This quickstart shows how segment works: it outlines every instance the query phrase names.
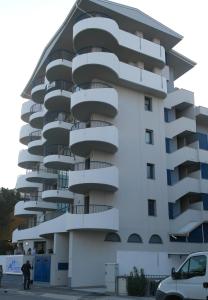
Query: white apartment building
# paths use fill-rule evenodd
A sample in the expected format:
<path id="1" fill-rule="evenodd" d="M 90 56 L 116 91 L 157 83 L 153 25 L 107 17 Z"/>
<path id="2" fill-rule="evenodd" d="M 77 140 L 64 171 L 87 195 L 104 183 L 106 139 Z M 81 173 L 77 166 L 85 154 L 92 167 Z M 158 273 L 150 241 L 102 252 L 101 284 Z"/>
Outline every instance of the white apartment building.
<path id="1" fill-rule="evenodd" d="M 25 217 L 26 226 L 15 230 L 13 234 L 13 241 L 23 245 L 25 250 L 36 247 L 36 252 L 45 254 L 36 257 L 36 267 L 42 270 L 46 267 L 40 258 L 49 256 L 47 266 L 52 271 L 50 276 L 40 279 L 36 273 L 37 281 L 48 281 L 52 284 L 67 284 L 73 287 L 100 286 L 105 284 L 105 263 L 118 263 L 119 275 L 128 274 L 134 266 L 144 269 L 146 274 L 165 275 L 190 252 L 207 249 L 208 233 L 208 108 L 194 106 L 194 93 L 174 86 L 174 81 L 192 68 L 196 63 L 171 49 L 182 40 L 182 36 L 137 9 L 104 0 L 77 0 L 67 18 L 47 45 L 37 65 L 22 94 L 26 101 L 22 104 L 21 118 L 26 124 L 22 126 L 20 133 L 20 142 L 27 147 L 19 153 L 18 165 L 27 170 L 17 178 L 16 189 L 22 193 L 23 199 L 16 205 L 14 215 Z"/>

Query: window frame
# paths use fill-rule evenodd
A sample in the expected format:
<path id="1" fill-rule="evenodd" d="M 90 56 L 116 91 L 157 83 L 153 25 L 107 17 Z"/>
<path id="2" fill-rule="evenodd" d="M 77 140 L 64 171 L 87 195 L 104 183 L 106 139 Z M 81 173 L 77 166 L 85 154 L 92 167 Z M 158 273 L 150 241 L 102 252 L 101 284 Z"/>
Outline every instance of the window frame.
<path id="1" fill-rule="evenodd" d="M 144 242 L 143 241 L 140 235 L 136 233 L 131 233 L 133 234 L 130 234 L 127 240 L 128 243 L 136 243 L 140 244 Z"/>
<path id="2" fill-rule="evenodd" d="M 151 163 L 147 163 L 146 166 L 147 171 L 146 169 L 147 173 L 147 179 L 149 179 L 154 180 L 155 178 L 155 164 Z M 149 168 L 149 173 L 148 171 Z"/>
<path id="3" fill-rule="evenodd" d="M 177 279 L 181 280 L 183 279 L 187 279 L 195 277 L 202 277 L 206 275 L 207 269 L 207 259 L 206 255 L 194 255 L 185 261 L 184 263 L 176 273 L 177 275 Z M 193 260 L 197 258 L 200 258 L 203 257 L 205 258 L 205 269 L 201 274 L 199 273 L 194 275 L 194 271 L 190 272 L 190 266 L 191 260 Z M 188 271 L 186 272 L 182 272 L 182 270 L 188 263 Z"/>
<path id="4" fill-rule="evenodd" d="M 115 232 L 107 232 L 105 236 L 105 237 L 104 241 L 107 242 L 121 242 L 121 239 L 119 234 Z M 115 239 L 109 239 L 110 235 L 112 237 L 113 235 Z"/>
<path id="5" fill-rule="evenodd" d="M 156 234 L 152 234 L 149 240 L 149 244 L 154 244 L 159 245 L 163 244 L 163 241 L 161 237 L 159 236 L 161 235 Z M 158 240 L 156 241 L 152 241 L 153 238 L 158 238 Z"/>
<path id="6" fill-rule="evenodd" d="M 149 129 L 145 129 L 145 143 L 149 145 L 153 145 L 154 143 L 154 134 L 153 130 Z"/>
<path id="7" fill-rule="evenodd" d="M 152 97 L 148 96 L 144 96 L 144 107 L 145 111 L 152 111 Z M 147 102 L 148 100 L 148 104 Z"/>

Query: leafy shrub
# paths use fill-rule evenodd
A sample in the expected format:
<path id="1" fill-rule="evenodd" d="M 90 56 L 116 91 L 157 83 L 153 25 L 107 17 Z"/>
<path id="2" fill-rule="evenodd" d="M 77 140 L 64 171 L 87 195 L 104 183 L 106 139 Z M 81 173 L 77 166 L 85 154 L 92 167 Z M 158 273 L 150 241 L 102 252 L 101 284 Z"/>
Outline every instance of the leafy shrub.
<path id="1" fill-rule="evenodd" d="M 141 269 L 139 273 L 136 267 L 134 267 L 133 270 L 128 277 L 127 282 L 127 287 L 128 295 L 133 296 L 145 296 L 147 284 L 147 281 L 145 277 L 143 269 Z"/>

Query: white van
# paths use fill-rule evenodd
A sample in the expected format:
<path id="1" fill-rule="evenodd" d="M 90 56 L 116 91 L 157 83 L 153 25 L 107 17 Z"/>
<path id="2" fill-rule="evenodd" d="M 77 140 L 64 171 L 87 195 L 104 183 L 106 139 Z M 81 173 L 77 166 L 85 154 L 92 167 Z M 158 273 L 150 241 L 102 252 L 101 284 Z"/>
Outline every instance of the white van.
<path id="1" fill-rule="evenodd" d="M 171 276 L 162 281 L 159 285 L 156 294 L 156 300 L 208 300 L 208 265 L 207 267 L 208 259 L 208 252 L 198 252 L 192 254 L 188 256 L 184 263 L 179 267 L 177 271 L 173 268 Z"/>

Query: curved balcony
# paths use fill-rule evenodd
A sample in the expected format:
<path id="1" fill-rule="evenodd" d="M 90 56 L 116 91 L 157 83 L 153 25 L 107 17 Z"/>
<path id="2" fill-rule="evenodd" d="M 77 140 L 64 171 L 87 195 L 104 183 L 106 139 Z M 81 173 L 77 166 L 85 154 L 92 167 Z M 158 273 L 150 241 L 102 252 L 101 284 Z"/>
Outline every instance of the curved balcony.
<path id="1" fill-rule="evenodd" d="M 77 193 L 84 194 L 92 190 L 98 190 L 110 192 L 115 192 L 118 188 L 118 171 L 117 167 L 113 166 L 109 163 L 97 161 L 90 161 L 90 163 L 84 162 L 75 164 L 75 170 L 69 172 L 69 188 L 72 192 Z"/>
<path id="2" fill-rule="evenodd" d="M 41 240 L 38 234 L 37 230 L 37 226 L 35 226 L 31 228 L 22 229 L 24 228 L 15 229 L 12 234 L 12 241 L 13 243 L 17 243 L 18 241 L 27 240 Z"/>
<path id="3" fill-rule="evenodd" d="M 30 101 L 27 101 L 22 104 L 21 113 L 21 117 L 22 121 L 26 122 L 27 123 L 29 122 L 29 118 L 31 114 L 31 106 L 34 104 L 33 101 L 29 100 Z"/>
<path id="4" fill-rule="evenodd" d="M 102 15 L 96 15 L 96 13 L 86 14 L 86 18 L 77 21 L 73 28 L 73 38 L 74 48 L 77 50 L 88 46 L 93 45 L 99 44 L 99 46 L 107 46 L 112 48 L 110 49 L 115 49 L 118 45 L 119 28 L 117 23 L 106 15 L 100 16 Z"/>
<path id="5" fill-rule="evenodd" d="M 33 82 L 33 86 L 31 92 L 32 100 L 37 103 L 43 103 L 44 99 L 46 85 L 45 84 L 45 79 L 46 78 L 42 77 L 40 78 L 39 78 Z"/>
<path id="6" fill-rule="evenodd" d="M 15 187 L 19 192 L 26 193 L 36 192 L 37 190 L 41 188 L 41 184 L 35 183 L 36 182 L 31 182 L 27 181 L 27 175 L 21 175 L 17 177 L 16 187 Z"/>
<path id="7" fill-rule="evenodd" d="M 117 114 L 118 110 L 118 94 L 116 90 L 106 83 L 98 82 L 93 81 L 93 82 L 83 84 L 74 87 L 72 96 L 71 97 L 71 108 L 73 115 L 76 119 L 81 121 L 85 121 L 89 120 L 92 114 L 96 114 L 105 115 L 112 118 Z"/>
<path id="8" fill-rule="evenodd" d="M 74 194 L 70 191 L 67 189 L 49 189 L 42 192 L 42 197 L 43 201 L 54 203 L 72 203 L 74 199 Z"/>
<path id="9" fill-rule="evenodd" d="M 119 230 L 119 214 L 118 209 L 103 205 L 104 206 L 94 205 L 90 205 L 88 213 L 84 213 L 84 208 L 78 207 L 73 209 L 70 213 L 65 210 L 56 210 L 45 214 L 44 219 L 35 226 L 25 229 L 17 229 L 13 232 L 12 241 L 16 242 L 19 240 L 37 239 L 44 235 L 64 232 L 68 232 L 70 230 L 89 230 L 96 231 L 100 230 L 117 231 Z"/>
<path id="10" fill-rule="evenodd" d="M 70 137 L 70 146 L 73 153 L 79 156 L 83 156 L 84 157 L 88 156 L 91 151 L 96 150 L 111 153 L 115 153 L 118 148 L 118 132 L 117 128 L 110 123 L 105 121 L 93 120 L 86 123 L 82 122 L 77 123 L 71 128 Z"/>
<path id="11" fill-rule="evenodd" d="M 24 209 L 30 211 L 41 212 L 57 210 L 57 205 L 53 203 L 47 203 L 41 200 L 35 201 L 30 200 L 25 202 L 24 203 Z"/>
<path id="12" fill-rule="evenodd" d="M 71 62 L 74 56 L 74 53 L 72 53 L 66 50 L 60 49 L 59 49 L 49 55 L 48 64 L 46 68 L 46 76 L 49 82 L 59 79 L 62 80 L 67 80 L 65 81 L 71 80 L 71 70 L 72 64 Z"/>
<path id="13" fill-rule="evenodd" d="M 26 211 L 24 207 L 25 203 L 25 201 L 20 201 L 17 203 L 16 204 L 14 208 L 14 216 L 25 217 L 30 217 L 35 215 L 38 214 L 32 211 Z"/>
<path id="14" fill-rule="evenodd" d="M 31 137 L 30 137 L 31 135 L 33 131 L 34 133 L 34 128 L 33 128 L 28 124 L 26 124 L 22 126 L 20 132 L 19 140 L 22 144 L 27 145 L 29 145 L 27 144 L 31 141 Z"/>
<path id="15" fill-rule="evenodd" d="M 74 82 L 79 85 L 80 84 L 87 81 L 90 82 L 95 78 L 105 81 L 110 82 L 117 84 L 121 84 L 128 88 L 133 88 L 141 92 L 149 93 L 161 98 L 165 98 L 167 94 L 167 85 L 166 78 L 162 76 L 157 74 L 126 63 L 121 62 L 116 55 L 112 53 L 108 50 L 101 48 L 91 48 L 85 49 L 86 53 L 82 54 L 82 52 L 73 59 L 72 66 L 72 70 Z M 108 51 L 108 53 L 104 52 Z"/>
<path id="16" fill-rule="evenodd" d="M 44 103 L 46 108 L 51 111 L 57 111 L 70 112 L 70 108 L 71 92 L 72 82 L 60 80 L 57 80 L 47 85 L 47 91 L 44 99 Z"/>
<path id="17" fill-rule="evenodd" d="M 43 135 L 49 144 L 63 144 L 68 145 L 69 143 L 69 132 L 72 126 L 73 119 L 72 119 L 71 115 L 67 113 L 51 112 L 46 115 L 44 122 L 45 124 L 43 128 Z"/>
<path id="18" fill-rule="evenodd" d="M 30 142 L 28 144 L 28 151 L 30 154 L 43 156 L 43 147 L 45 143 L 45 139 L 42 136 L 42 131 L 40 130 L 35 130 L 37 131 L 33 131 L 30 135 Z"/>
<path id="19" fill-rule="evenodd" d="M 42 104 L 34 104 L 31 108 L 31 114 L 29 120 L 30 125 L 35 128 L 42 129 L 43 125 L 43 119 L 47 111 L 44 108 Z"/>
<path id="20" fill-rule="evenodd" d="M 28 169 L 32 168 L 36 165 L 42 161 L 42 157 L 41 156 L 33 155 L 30 154 L 27 149 L 26 149 L 19 151 L 18 162 L 18 166 L 22 168 Z"/>
<path id="21" fill-rule="evenodd" d="M 102 16 L 96 15 L 96 13 L 87 13 L 86 18 L 81 20 L 77 21 L 73 28 L 73 36 L 74 46 L 76 50 L 87 46 L 94 45 L 104 46 L 107 47 L 113 51 L 118 53 L 124 57 L 130 57 L 134 60 L 141 60 L 145 62 L 149 63 L 153 66 L 162 68 L 165 64 L 165 51 L 164 47 L 160 45 L 140 37 L 136 35 L 120 29 L 116 21 L 105 16 L 105 20 Z"/>
<path id="22" fill-rule="evenodd" d="M 30 154 L 42 156 L 44 155 L 44 146 L 46 142 L 46 141 L 43 137 L 41 138 L 36 140 L 32 140 L 29 144 L 28 142 L 28 151 Z"/>
<path id="23" fill-rule="evenodd" d="M 57 170 L 50 169 L 46 168 L 41 165 L 42 166 L 38 166 L 30 170 L 27 170 L 27 172 L 26 177 L 27 181 L 32 182 L 41 183 L 52 182 L 52 183 L 57 181 L 58 177 Z"/>
<path id="24" fill-rule="evenodd" d="M 44 150 L 44 156 L 43 163 L 45 167 L 54 169 L 63 170 L 68 170 L 73 169 L 75 161 L 75 158 L 68 146 L 62 145 L 48 145 L 50 146 L 46 146 Z"/>
<path id="25" fill-rule="evenodd" d="M 73 212 L 72 210 L 72 214 L 68 214 L 66 226 L 67 226 L 68 230 L 95 230 L 99 230 L 104 231 L 102 230 L 118 231 L 119 229 L 119 214 L 118 209 L 103 205 L 91 205 L 90 204 L 89 209 L 86 214 L 86 208 L 79 206 L 75 206 Z"/>
<path id="26" fill-rule="evenodd" d="M 119 75 L 119 61 L 116 55 L 109 50 L 105 48 L 98 48 L 89 47 L 82 49 L 78 52 L 76 57 L 72 60 L 72 71 L 74 82 L 78 85 L 84 82 L 91 82 L 95 78 L 106 81 L 114 82 L 118 81 Z"/>

